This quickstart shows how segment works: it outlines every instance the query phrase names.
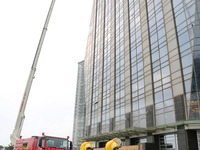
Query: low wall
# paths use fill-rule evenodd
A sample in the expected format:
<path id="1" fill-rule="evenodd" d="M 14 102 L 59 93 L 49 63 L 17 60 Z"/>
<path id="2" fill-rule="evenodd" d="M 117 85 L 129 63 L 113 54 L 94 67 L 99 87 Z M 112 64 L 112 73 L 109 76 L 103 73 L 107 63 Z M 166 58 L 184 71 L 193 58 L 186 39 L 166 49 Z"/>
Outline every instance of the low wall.
<path id="1" fill-rule="evenodd" d="M 132 146 L 123 146 L 119 149 L 122 150 L 138 150 L 138 146 L 136 145 Z M 105 150 L 105 148 L 96 148 L 93 150 Z"/>
<path id="2" fill-rule="evenodd" d="M 80 150 L 80 148 L 74 148 L 71 150 Z"/>

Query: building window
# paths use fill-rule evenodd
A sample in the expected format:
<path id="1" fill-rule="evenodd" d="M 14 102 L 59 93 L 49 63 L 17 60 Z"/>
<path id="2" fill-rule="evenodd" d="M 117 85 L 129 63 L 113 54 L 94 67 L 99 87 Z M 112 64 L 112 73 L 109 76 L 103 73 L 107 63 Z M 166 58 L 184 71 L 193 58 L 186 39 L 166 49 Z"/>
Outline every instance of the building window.
<path id="1" fill-rule="evenodd" d="M 169 134 L 167 135 L 161 135 L 160 138 L 160 150 L 170 150 L 168 149 L 178 150 L 178 147 L 177 134 Z"/>
<path id="2" fill-rule="evenodd" d="M 22 150 L 27 150 L 28 142 L 24 142 L 22 146 Z"/>

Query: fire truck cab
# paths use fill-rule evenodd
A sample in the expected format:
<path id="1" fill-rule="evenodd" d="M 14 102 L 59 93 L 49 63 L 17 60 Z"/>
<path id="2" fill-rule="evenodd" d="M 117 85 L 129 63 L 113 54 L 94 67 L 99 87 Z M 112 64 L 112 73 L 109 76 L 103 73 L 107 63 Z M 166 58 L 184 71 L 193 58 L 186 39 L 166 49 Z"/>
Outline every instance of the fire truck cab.
<path id="1" fill-rule="evenodd" d="M 61 138 L 57 137 L 47 136 L 43 134 L 44 135 L 40 137 L 38 136 L 33 136 L 30 138 L 17 140 L 15 145 L 14 150 L 72 150 L 72 143 L 73 142 L 69 141 L 69 137 L 65 138 Z"/>

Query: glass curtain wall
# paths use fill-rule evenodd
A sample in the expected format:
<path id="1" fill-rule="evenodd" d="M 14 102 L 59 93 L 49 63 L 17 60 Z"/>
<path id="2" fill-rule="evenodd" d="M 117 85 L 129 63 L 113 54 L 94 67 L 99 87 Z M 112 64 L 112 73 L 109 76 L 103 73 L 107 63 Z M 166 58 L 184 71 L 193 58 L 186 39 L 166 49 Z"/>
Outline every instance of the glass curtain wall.
<path id="1" fill-rule="evenodd" d="M 115 61 L 115 67 L 116 72 L 115 76 L 116 80 L 115 85 L 115 130 L 125 129 L 125 98 L 124 93 L 125 83 L 124 75 L 125 71 L 124 62 L 124 20 L 123 14 L 124 16 L 124 7 L 123 9 L 124 4 L 124 0 L 115 0 L 116 14 L 116 38 Z"/>
<path id="2" fill-rule="evenodd" d="M 101 133 L 109 132 L 109 114 L 110 90 L 110 76 L 111 60 L 110 56 L 111 42 L 111 1 L 109 0 L 105 0 L 105 21 L 104 38 L 104 54 L 103 71 L 103 92 L 102 109 L 102 129 Z"/>
<path id="3" fill-rule="evenodd" d="M 84 61 L 78 63 L 78 72 L 77 79 L 76 96 L 74 112 L 74 116 L 73 133 L 73 139 L 74 147 L 80 146 L 81 144 L 81 139 L 84 135 L 85 121 L 85 93 L 84 76 Z"/>
<path id="4" fill-rule="evenodd" d="M 189 115 L 188 119 L 192 120 L 196 120 L 199 119 L 199 72 L 200 46 L 200 42 L 199 19 L 200 5 L 199 0 L 194 1 L 184 0 L 173 0 L 173 5 L 176 24 L 176 27 L 178 38 L 179 47 L 181 58 L 182 69 L 184 80 L 185 89 L 187 104 Z M 196 23 L 195 20 L 195 16 L 196 18 Z M 197 12 L 195 15 L 195 11 Z"/>
<path id="5" fill-rule="evenodd" d="M 94 64 L 93 81 L 93 85 L 92 102 L 92 108 L 91 125 L 91 135 L 96 135 L 97 133 L 97 126 L 98 110 L 98 106 L 99 84 L 99 73 L 100 65 L 99 67 L 100 57 L 100 49 L 101 45 L 100 44 L 102 24 L 101 22 L 102 20 L 102 11 L 101 13 L 102 8 L 101 8 L 103 0 L 98 0 L 97 3 L 96 27 L 96 32 L 95 45 Z"/>
<path id="6" fill-rule="evenodd" d="M 193 72 L 192 82 L 191 97 L 191 102 L 190 106 L 192 111 L 192 113 L 195 119 L 200 119 L 200 111 L 199 107 L 200 99 L 200 1 L 198 0 L 197 0 L 196 4 L 195 27 L 195 33 L 194 48 L 194 52 L 193 57 L 194 61 Z"/>
<path id="7" fill-rule="evenodd" d="M 91 65 L 91 62 L 93 62 L 93 48 L 94 44 L 93 40 L 94 40 L 95 19 L 95 15 L 91 15 L 91 17 L 89 29 L 87 45 L 87 50 L 85 56 L 88 56 L 86 57 L 85 58 L 84 67 L 85 67 L 84 71 L 85 87 L 85 95 L 86 109 L 85 127 L 86 127 L 85 131 L 85 135 L 89 135 L 90 133 L 90 128 L 91 122 L 89 121 L 91 118 L 91 103 L 90 105 L 91 97 L 92 86 L 93 72 L 93 65 Z M 96 3 L 93 3 L 93 7 L 92 14 L 94 14 L 96 13 L 95 8 Z"/>
<path id="8" fill-rule="evenodd" d="M 148 20 L 149 26 L 150 42 L 151 56 L 152 66 L 153 76 L 154 98 L 155 108 L 156 124 L 157 126 L 171 123 L 175 122 L 175 117 L 174 104 L 172 90 L 171 86 L 170 69 L 169 64 L 168 49 L 167 45 L 164 19 L 162 5 L 162 1 L 160 0 L 147 0 Z"/>
<path id="9" fill-rule="evenodd" d="M 142 127 L 146 127 L 146 118 L 142 117 L 146 114 L 144 87 L 144 79 L 143 62 L 142 43 L 141 33 L 140 14 L 139 0 L 129 0 L 129 13 L 130 29 L 130 33 L 131 61 L 131 69 L 132 89 L 132 110 L 133 124 L 134 128 L 135 126 Z"/>

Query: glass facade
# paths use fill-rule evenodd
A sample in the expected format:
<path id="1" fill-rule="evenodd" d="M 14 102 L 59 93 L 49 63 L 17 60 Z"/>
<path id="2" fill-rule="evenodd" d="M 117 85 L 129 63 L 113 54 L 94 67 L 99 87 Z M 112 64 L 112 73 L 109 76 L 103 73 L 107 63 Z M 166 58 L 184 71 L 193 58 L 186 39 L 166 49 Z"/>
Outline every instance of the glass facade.
<path id="1" fill-rule="evenodd" d="M 118 129 L 124 129 L 125 127 L 125 110 L 124 85 L 124 79 L 125 81 L 124 71 L 125 67 L 124 66 L 124 19 L 123 14 L 124 10 L 123 6 L 124 0 L 117 0 L 115 1 L 116 9 L 116 42 L 115 47 L 116 45 L 115 54 L 115 72 L 116 70 L 115 77 L 115 130 Z"/>
<path id="2" fill-rule="evenodd" d="M 139 0 L 129 0 L 129 12 L 130 32 L 130 41 L 131 47 L 130 45 L 131 55 L 131 70 L 132 90 L 132 110 L 133 110 L 132 114 L 133 122 L 133 126 L 146 127 L 146 119 L 141 117 L 146 113 L 145 101 L 144 86 L 144 74 L 142 46 L 142 41 L 141 34 L 142 34 L 141 30 L 140 15 L 140 11 Z"/>
<path id="3" fill-rule="evenodd" d="M 102 133 L 107 132 L 109 132 L 109 114 L 110 92 L 110 81 L 111 75 L 110 77 L 111 61 L 110 55 L 111 53 L 111 21 L 110 23 L 111 17 L 111 2 L 110 0 L 106 0 L 105 3 L 105 26 L 104 33 L 105 31 L 104 45 L 103 68 L 103 88 L 102 111 Z"/>
<path id="4" fill-rule="evenodd" d="M 81 139 L 85 134 L 84 135 L 85 129 L 85 93 L 84 76 L 84 61 L 78 63 L 78 72 L 77 79 L 76 96 L 75 104 L 74 115 L 73 133 L 73 143 L 74 147 L 80 147 L 81 143 Z"/>
<path id="5" fill-rule="evenodd" d="M 199 39 L 200 35 L 199 28 L 199 11 L 200 13 L 199 6 L 199 0 L 195 1 L 177 0 L 179 1 L 174 0 L 173 3 L 175 17 L 177 34 L 178 37 L 179 47 L 181 58 L 182 70 L 184 79 L 185 91 L 187 102 L 187 106 L 190 120 L 195 120 L 200 119 L 199 116 L 199 63 L 199 58 L 200 54 L 199 52 L 200 48 L 199 43 L 200 43 Z"/>
<path id="6" fill-rule="evenodd" d="M 94 55 L 93 57 L 94 51 L 94 34 L 93 32 L 95 28 L 95 20 L 96 16 L 94 15 L 91 16 L 91 17 L 88 36 L 87 50 L 85 56 L 86 54 L 87 58 L 86 60 L 85 58 L 84 65 L 87 66 L 84 70 L 85 84 L 85 97 L 86 107 L 87 109 L 85 110 L 86 112 L 85 120 L 90 120 L 91 118 L 91 99 L 92 91 L 93 69 L 93 64 L 92 66 L 90 65 L 94 63 L 93 62 Z M 87 127 L 91 125 L 91 121 L 85 121 L 85 135 L 89 135 L 90 133 L 90 129 Z M 95 8 L 96 4 L 94 2 L 93 5 L 92 13 L 93 15 L 96 11 Z"/>
<path id="7" fill-rule="evenodd" d="M 130 128 L 148 129 L 151 127 L 162 127 L 171 132 L 169 135 L 160 131 L 157 133 L 163 135 L 160 139 L 161 149 L 167 149 L 169 145 L 178 150 L 177 138 L 177 134 L 170 134 L 177 132 L 177 128 L 176 124 L 182 121 L 187 121 L 200 120 L 200 113 L 199 109 L 200 97 L 200 0 L 174 0 L 170 1 L 158 0 L 117 0 L 113 1 L 107 0 L 94 0 L 94 4 L 91 21 L 85 59 L 85 78 L 86 106 L 88 109 L 86 111 L 86 136 L 93 136 L 112 132 L 112 131 Z M 169 129 L 167 125 L 174 125 L 176 128 Z M 143 133 L 138 133 L 138 138 L 144 137 Z"/>
<path id="8" fill-rule="evenodd" d="M 200 57 L 199 59 L 200 55 L 200 20 L 199 22 L 200 18 L 200 2 L 199 0 L 196 2 L 196 6 L 195 23 L 195 28 L 194 51 L 193 57 L 194 61 L 193 71 L 192 80 L 191 97 L 190 110 L 192 110 L 192 115 L 194 115 L 190 118 L 199 119 L 200 119 L 199 103 L 200 101 Z"/>
<path id="9" fill-rule="evenodd" d="M 154 98 L 155 108 L 156 124 L 157 126 L 165 124 L 167 124 L 175 122 L 175 118 L 174 107 L 172 89 L 170 74 L 169 58 L 168 53 L 169 53 L 167 45 L 166 34 L 164 22 L 164 18 L 162 6 L 162 1 L 160 0 L 147 0 L 148 9 L 149 30 L 150 38 L 151 60 L 152 68 L 153 80 Z"/>
<path id="10" fill-rule="evenodd" d="M 97 3 L 97 11 L 96 26 L 96 30 L 95 37 L 96 35 L 95 42 L 94 60 L 94 65 L 93 80 L 92 103 L 92 108 L 91 125 L 91 135 L 93 135 L 97 134 L 97 123 L 98 105 L 99 87 L 99 79 L 100 63 L 99 65 L 100 57 L 100 47 L 101 42 L 100 42 L 102 34 L 101 35 L 102 25 L 101 21 L 102 19 L 102 2 L 104 1 L 100 0 Z"/>

